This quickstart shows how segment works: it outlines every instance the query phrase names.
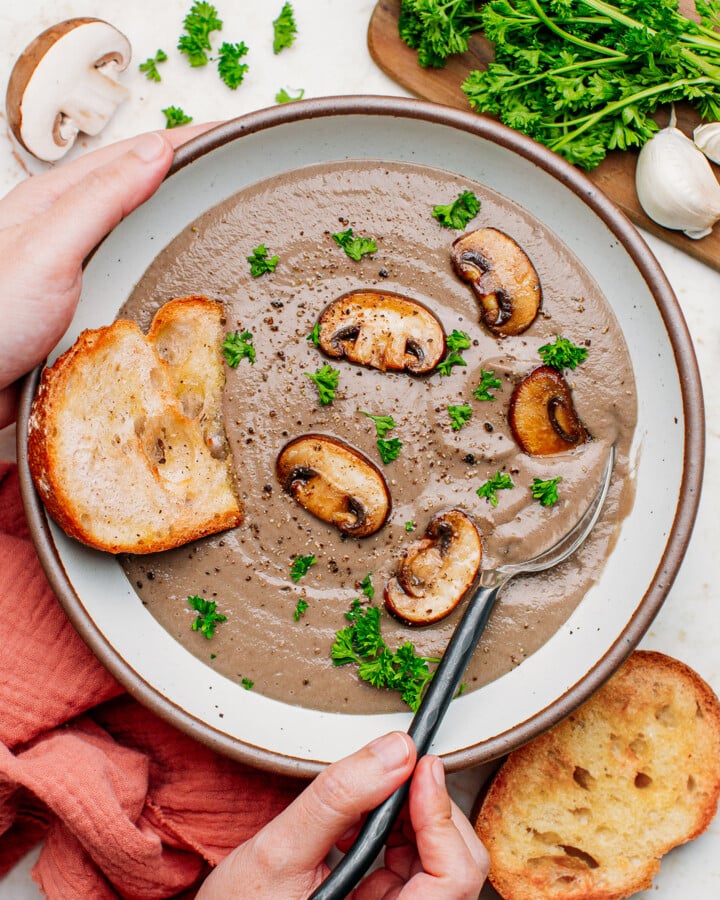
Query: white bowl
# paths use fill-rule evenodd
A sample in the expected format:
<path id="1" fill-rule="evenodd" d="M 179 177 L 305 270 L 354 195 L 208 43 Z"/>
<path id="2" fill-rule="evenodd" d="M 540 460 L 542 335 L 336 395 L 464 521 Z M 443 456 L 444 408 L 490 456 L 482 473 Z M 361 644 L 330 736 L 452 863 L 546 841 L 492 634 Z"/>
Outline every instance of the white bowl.
<path id="1" fill-rule="evenodd" d="M 258 112 L 224 124 L 180 149 L 171 173 L 155 195 L 114 230 L 88 262 L 78 311 L 56 354 L 72 344 L 82 329 L 108 323 L 159 251 L 181 230 L 209 208 L 248 185 L 306 165 L 346 159 L 381 159 L 426 164 L 478 181 L 522 206 L 556 233 L 593 276 L 615 312 L 633 360 L 639 404 L 632 456 L 637 459 L 635 502 L 599 580 L 556 634 L 516 669 L 452 703 L 433 746 L 451 770 L 493 759 L 520 745 L 565 716 L 611 675 L 642 637 L 666 596 L 687 547 L 699 499 L 704 453 L 703 397 L 693 348 L 676 298 L 648 247 L 625 217 L 581 174 L 541 146 L 487 119 L 421 101 L 373 97 L 350 97 L 303 101 Z M 22 436 L 40 371 L 30 377 L 23 393 L 19 446 L 24 502 L 40 557 L 59 599 L 78 631 L 103 663 L 135 697 L 180 728 L 232 757 L 277 771 L 309 776 L 377 735 L 409 724 L 410 714 L 344 715 L 311 710 L 262 697 L 219 675 L 182 648 L 144 608 L 114 557 L 89 550 L 66 537 L 47 517 L 32 487 Z"/>

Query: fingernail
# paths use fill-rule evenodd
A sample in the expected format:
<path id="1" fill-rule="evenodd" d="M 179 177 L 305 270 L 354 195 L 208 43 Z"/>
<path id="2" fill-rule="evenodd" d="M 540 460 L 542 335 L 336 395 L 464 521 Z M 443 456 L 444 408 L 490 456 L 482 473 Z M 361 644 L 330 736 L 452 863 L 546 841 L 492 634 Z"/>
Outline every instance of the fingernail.
<path id="1" fill-rule="evenodd" d="M 431 772 L 436 783 L 439 787 L 444 788 L 445 786 L 445 774 L 444 767 L 440 759 L 436 757 L 432 762 L 431 767 Z"/>
<path id="2" fill-rule="evenodd" d="M 165 138 L 156 132 L 151 132 L 142 136 L 132 147 L 132 151 L 138 158 L 144 162 L 152 162 L 165 154 L 168 144 Z"/>
<path id="3" fill-rule="evenodd" d="M 368 748 L 381 762 L 387 772 L 400 768 L 406 764 L 410 754 L 408 742 L 404 735 L 398 732 L 394 732 L 379 738 L 370 743 Z"/>

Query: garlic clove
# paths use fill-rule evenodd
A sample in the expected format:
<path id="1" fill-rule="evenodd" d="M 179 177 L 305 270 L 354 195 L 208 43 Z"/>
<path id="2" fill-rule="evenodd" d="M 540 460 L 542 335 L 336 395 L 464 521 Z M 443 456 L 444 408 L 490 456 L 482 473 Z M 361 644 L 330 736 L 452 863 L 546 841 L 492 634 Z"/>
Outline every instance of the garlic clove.
<path id="1" fill-rule="evenodd" d="M 635 179 L 638 199 L 645 213 L 655 222 L 666 228 L 683 231 L 689 238 L 698 239 L 710 234 L 713 226 L 720 218 L 720 186 L 706 157 L 682 131 L 671 126 L 661 130 L 643 146 L 638 157 Z"/>
<path id="2" fill-rule="evenodd" d="M 716 163 L 720 164 L 720 122 L 713 122 L 696 127 L 693 133 L 694 143 L 709 159 Z"/>

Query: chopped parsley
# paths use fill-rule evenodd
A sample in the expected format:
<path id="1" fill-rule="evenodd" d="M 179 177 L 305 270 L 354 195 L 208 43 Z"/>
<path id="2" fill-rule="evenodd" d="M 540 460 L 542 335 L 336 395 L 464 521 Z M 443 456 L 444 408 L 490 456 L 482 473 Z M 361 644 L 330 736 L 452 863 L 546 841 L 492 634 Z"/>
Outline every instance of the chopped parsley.
<path id="1" fill-rule="evenodd" d="M 334 400 L 339 381 L 339 370 L 335 369 L 328 364 L 325 364 L 314 372 L 316 373 L 304 372 L 316 386 L 320 405 L 325 406 L 329 404 Z"/>
<path id="2" fill-rule="evenodd" d="M 410 533 L 411 532 L 415 530 L 417 526 L 415 522 L 411 520 L 407 520 L 409 521 L 406 521 L 404 527 L 406 532 Z"/>
<path id="3" fill-rule="evenodd" d="M 478 497 L 483 497 L 487 499 L 491 506 L 496 507 L 498 504 L 497 490 L 512 489 L 515 485 L 511 478 L 508 474 L 499 471 L 476 490 Z"/>
<path id="4" fill-rule="evenodd" d="M 472 416 L 472 410 L 471 406 L 467 404 L 461 405 L 448 405 L 447 408 L 451 421 L 451 428 L 456 431 L 461 429 L 469 421 Z"/>
<path id="5" fill-rule="evenodd" d="M 334 665 L 339 666 L 350 664 L 357 665 L 359 678 L 378 688 L 398 691 L 406 704 L 414 711 L 419 707 L 425 688 L 435 673 L 429 669 L 429 665 L 438 663 L 440 659 L 417 656 L 413 643 L 407 642 L 394 651 L 390 650 L 380 633 L 380 609 L 372 606 L 363 607 L 357 598 L 345 615 L 351 624 L 336 633 L 331 655 Z"/>
<path id="6" fill-rule="evenodd" d="M 320 342 L 320 325 L 318 321 L 316 323 L 311 331 L 307 336 L 307 340 L 312 343 L 316 346 L 319 346 Z"/>
<path id="7" fill-rule="evenodd" d="M 197 616 L 193 621 L 191 626 L 193 631 L 199 631 L 206 639 L 210 640 L 214 636 L 216 624 L 227 621 L 227 617 L 216 612 L 217 606 L 216 601 L 208 601 L 197 595 L 187 596 L 187 601 L 191 608 L 197 612 Z"/>
<path id="8" fill-rule="evenodd" d="M 281 104 L 287 103 L 299 100 L 303 98 L 305 91 L 303 88 L 297 90 L 297 94 L 293 95 L 284 88 L 282 88 L 275 94 L 275 99 L 276 103 Z"/>
<path id="9" fill-rule="evenodd" d="M 312 565 L 316 564 L 317 560 L 314 554 L 303 556 L 298 556 L 293 560 L 290 571 L 290 578 L 294 583 L 298 583 L 301 578 L 306 575 Z"/>
<path id="10" fill-rule="evenodd" d="M 278 16 L 273 22 L 273 51 L 276 55 L 283 49 L 291 46 L 295 39 L 297 31 L 293 8 L 290 2 L 285 2 Z"/>
<path id="11" fill-rule="evenodd" d="M 387 433 L 391 430 L 394 429 L 396 424 L 392 416 L 388 415 L 373 415 L 367 412 L 361 411 L 362 414 L 373 420 L 376 428 L 376 433 L 379 438 L 384 438 Z"/>
<path id="12" fill-rule="evenodd" d="M 376 445 L 380 454 L 383 463 L 386 464 L 398 458 L 403 443 L 397 438 L 386 439 L 378 438 Z"/>
<path id="13" fill-rule="evenodd" d="M 254 681 L 246 676 L 241 679 L 241 684 L 244 689 L 248 690 L 252 689 L 254 685 Z"/>
<path id="14" fill-rule="evenodd" d="M 293 615 L 294 622 L 298 622 L 301 616 L 305 613 L 308 608 L 308 602 L 303 598 L 299 598 L 295 609 Z"/>
<path id="15" fill-rule="evenodd" d="M 481 401 L 495 401 L 496 397 L 490 393 L 490 390 L 500 389 L 502 385 L 500 380 L 496 378 L 494 370 L 487 370 L 481 369 L 481 379 L 480 384 L 471 392 L 474 398 Z"/>
<path id="16" fill-rule="evenodd" d="M 251 364 L 255 364 L 256 352 L 253 342 L 253 336 L 251 332 L 247 331 L 240 333 L 237 330 L 232 334 L 228 332 L 221 346 L 222 351 L 228 366 L 236 369 L 242 359 L 247 358 Z"/>
<path id="17" fill-rule="evenodd" d="M 165 116 L 166 121 L 165 128 L 169 129 L 187 124 L 193 121 L 192 116 L 187 116 L 180 107 L 174 106 L 170 106 L 161 110 Z"/>
<path id="18" fill-rule="evenodd" d="M 446 337 L 446 344 L 448 351 L 444 359 L 436 366 L 436 370 L 443 376 L 450 375 L 453 366 L 466 366 L 467 363 L 462 356 L 461 351 L 469 348 L 471 343 L 469 335 L 467 333 L 454 329 L 451 334 Z"/>
<path id="19" fill-rule="evenodd" d="M 375 590 L 372 581 L 372 577 L 369 572 L 359 583 L 358 585 L 362 593 L 371 601 L 374 597 Z"/>
<path id="20" fill-rule="evenodd" d="M 279 261 L 279 256 L 268 257 L 268 250 L 262 243 L 253 249 L 251 256 L 247 256 L 247 260 L 250 264 L 250 273 L 253 278 L 257 278 L 268 272 L 274 272 Z"/>
<path id="21" fill-rule="evenodd" d="M 560 371 L 566 368 L 574 369 L 587 358 L 589 352 L 586 348 L 577 346 L 569 340 L 558 335 L 554 343 L 541 346 L 538 352 L 544 364 Z"/>
<path id="22" fill-rule="evenodd" d="M 157 68 L 157 64 L 167 61 L 167 55 L 162 49 L 158 49 L 154 57 L 150 57 L 144 62 L 139 64 L 138 69 L 144 73 L 147 79 L 151 81 L 158 82 L 162 80 L 159 72 Z"/>
<path id="23" fill-rule="evenodd" d="M 452 203 L 445 205 L 437 205 L 433 207 L 432 215 L 444 227 L 462 230 L 472 218 L 476 216 L 480 209 L 480 200 L 470 191 L 466 190 L 459 194 L 457 198 Z"/>
<path id="24" fill-rule="evenodd" d="M 377 246 L 373 238 L 354 236 L 352 228 L 348 228 L 346 231 L 332 234 L 332 237 L 335 241 L 345 252 L 349 257 L 358 262 L 364 255 L 371 254 L 377 251 Z"/>
<path id="25" fill-rule="evenodd" d="M 248 63 L 242 63 L 238 61 L 248 53 L 248 48 L 243 41 L 236 43 L 223 42 L 218 52 L 217 65 L 218 74 L 224 83 L 232 90 L 236 90 L 242 82 L 249 68 Z"/>
<path id="26" fill-rule="evenodd" d="M 533 482 L 530 488 L 533 498 L 537 500 L 544 506 L 553 506 L 558 500 L 557 484 L 563 480 L 561 476 L 552 479 L 544 480 L 537 478 L 533 478 Z"/>
<path id="27" fill-rule="evenodd" d="M 185 33 L 178 40 L 177 49 L 187 57 L 189 64 L 193 67 L 199 67 L 207 64 L 208 58 L 207 51 L 211 50 L 210 35 L 213 31 L 222 30 L 223 22 L 218 17 L 216 8 L 208 2 L 195 2 L 183 22 Z"/>

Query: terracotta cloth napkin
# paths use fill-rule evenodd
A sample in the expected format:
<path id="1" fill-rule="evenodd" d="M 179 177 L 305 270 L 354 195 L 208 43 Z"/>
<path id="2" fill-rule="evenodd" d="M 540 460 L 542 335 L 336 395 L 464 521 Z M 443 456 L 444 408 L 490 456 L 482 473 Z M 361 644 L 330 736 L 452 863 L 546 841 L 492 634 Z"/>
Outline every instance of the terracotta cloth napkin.
<path id="1" fill-rule="evenodd" d="M 36 843 L 45 841 L 32 875 L 50 900 L 189 897 L 211 867 L 283 809 L 304 785 L 301 781 L 257 771 L 223 757 L 181 733 L 132 700 L 94 657 L 66 618 L 44 576 L 29 535 L 19 495 L 17 470 L 13 464 L 0 463 L 0 798 L 0 878 Z"/>

